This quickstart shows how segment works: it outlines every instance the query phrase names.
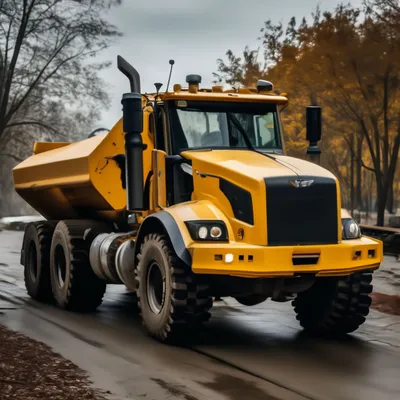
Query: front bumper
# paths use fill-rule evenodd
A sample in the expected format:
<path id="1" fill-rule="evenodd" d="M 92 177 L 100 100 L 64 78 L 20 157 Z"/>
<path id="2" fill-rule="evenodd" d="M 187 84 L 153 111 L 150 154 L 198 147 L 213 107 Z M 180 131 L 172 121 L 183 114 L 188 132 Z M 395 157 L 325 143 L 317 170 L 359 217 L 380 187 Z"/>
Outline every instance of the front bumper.
<path id="1" fill-rule="evenodd" d="M 357 271 L 378 269 L 383 257 L 383 245 L 381 241 L 366 237 L 354 240 L 347 240 L 335 245 L 289 246 L 256 246 L 238 242 L 222 243 L 193 243 L 188 248 L 192 256 L 192 269 L 195 274 L 213 274 L 252 278 L 285 277 L 306 273 L 318 276 L 345 276 Z"/>

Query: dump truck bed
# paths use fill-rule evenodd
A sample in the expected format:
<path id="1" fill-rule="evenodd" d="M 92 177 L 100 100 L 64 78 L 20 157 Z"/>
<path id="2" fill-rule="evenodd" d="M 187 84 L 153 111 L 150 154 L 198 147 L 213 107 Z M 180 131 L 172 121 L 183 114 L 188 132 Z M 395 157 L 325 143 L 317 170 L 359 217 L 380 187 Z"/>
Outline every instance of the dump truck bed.
<path id="1" fill-rule="evenodd" d="M 97 136 L 77 142 L 65 143 L 35 143 L 35 149 L 36 153 L 15 167 L 13 171 L 15 188 L 19 195 L 36 210 L 47 219 L 65 219 L 97 216 L 109 220 L 117 220 L 126 206 L 126 194 L 121 182 L 121 170 L 116 162 L 110 158 L 116 155 L 124 153 L 124 135 L 122 129 L 122 123 L 120 120 L 109 133 Z"/>

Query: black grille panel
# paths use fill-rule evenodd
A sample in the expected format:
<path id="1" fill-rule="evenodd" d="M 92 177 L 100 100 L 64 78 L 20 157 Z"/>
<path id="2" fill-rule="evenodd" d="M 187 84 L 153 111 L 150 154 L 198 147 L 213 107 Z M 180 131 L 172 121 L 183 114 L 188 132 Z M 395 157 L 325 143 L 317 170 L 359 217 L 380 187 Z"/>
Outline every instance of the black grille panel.
<path id="1" fill-rule="evenodd" d="M 336 182 L 330 178 L 300 176 L 293 177 L 266 178 L 267 206 L 268 244 L 273 246 L 280 245 L 332 244 L 338 243 L 338 226 Z M 307 187 L 296 187 L 296 180 L 314 181 Z"/>

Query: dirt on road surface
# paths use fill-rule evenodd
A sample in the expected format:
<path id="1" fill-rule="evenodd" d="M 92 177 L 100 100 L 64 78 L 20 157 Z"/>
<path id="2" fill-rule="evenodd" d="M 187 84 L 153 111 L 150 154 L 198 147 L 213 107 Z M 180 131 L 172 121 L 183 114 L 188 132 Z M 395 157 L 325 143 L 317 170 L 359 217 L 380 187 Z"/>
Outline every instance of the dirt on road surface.
<path id="1" fill-rule="evenodd" d="M 19 399 L 28 400 L 105 400 L 103 396 L 92 388 L 85 372 L 69 361 L 56 354 L 47 346 L 18 333 L 11 331 L 0 325 L 0 399 L 5 400 L 15 400 Z"/>
<path id="2" fill-rule="evenodd" d="M 391 295 L 380 293 L 372 293 L 371 298 L 372 296 L 372 307 L 377 310 L 385 313 L 393 315 L 400 316 L 400 295 Z"/>
<path id="3" fill-rule="evenodd" d="M 108 399 L 159 400 L 163 399 L 190 400 L 305 400 L 400 400 L 400 317 L 372 310 L 366 322 L 356 333 L 341 341 L 316 339 L 305 335 L 299 326 L 290 303 L 281 304 L 268 301 L 255 307 L 245 307 L 230 299 L 215 303 L 210 323 L 204 326 L 196 343 L 187 348 L 162 345 L 147 336 L 136 313 L 132 299 L 121 286 L 113 285 L 108 286 L 104 302 L 96 313 L 85 315 L 66 312 L 53 306 L 36 302 L 29 298 L 25 291 L 19 259 L 22 232 L 0 232 L 0 323 L 43 343 L 90 374 L 93 386 L 103 391 L 109 390 Z M 378 287 L 396 290 L 392 283 L 398 266 L 388 259 L 382 271 L 390 270 L 385 281 L 378 280 Z"/>

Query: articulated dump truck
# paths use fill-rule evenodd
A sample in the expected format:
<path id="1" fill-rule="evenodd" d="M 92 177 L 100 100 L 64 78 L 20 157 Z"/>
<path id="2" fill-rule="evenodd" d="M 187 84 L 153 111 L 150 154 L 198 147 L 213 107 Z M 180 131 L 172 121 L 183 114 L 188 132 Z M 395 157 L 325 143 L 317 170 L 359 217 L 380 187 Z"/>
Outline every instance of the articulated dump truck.
<path id="1" fill-rule="evenodd" d="M 252 306 L 269 300 L 280 302 L 291 301 L 298 320 L 303 329 L 316 333 L 342 335 L 355 331 L 364 321 L 369 312 L 372 275 L 382 262 L 383 250 L 381 241 L 363 236 L 356 221 L 342 212 L 340 188 L 337 178 L 319 165 L 319 142 L 321 138 L 321 107 L 307 106 L 305 113 L 308 161 L 286 156 L 280 113 L 288 104 L 287 97 L 276 94 L 271 82 L 259 80 L 255 88 L 238 88 L 227 90 L 220 86 L 202 89 L 200 75 L 188 75 L 184 87 L 176 83 L 171 91 L 160 92 L 162 84 L 157 84 L 155 93 L 141 94 L 139 73 L 126 61 L 118 55 L 118 69 L 129 78 L 131 91 L 122 96 L 122 119 L 107 133 L 70 143 L 36 142 L 32 155 L 13 169 L 15 188 L 21 197 L 44 217 L 43 221 L 31 223 L 25 229 L 21 255 L 27 291 L 35 300 L 52 302 L 64 309 L 79 312 L 91 312 L 101 305 L 107 284 L 122 284 L 132 293 L 145 328 L 151 336 L 162 342 L 177 342 L 197 332 L 201 324 L 209 320 L 214 298 L 232 297 L 244 306 Z"/>

